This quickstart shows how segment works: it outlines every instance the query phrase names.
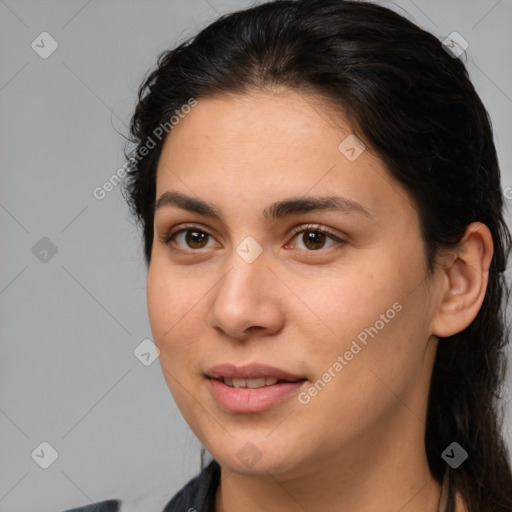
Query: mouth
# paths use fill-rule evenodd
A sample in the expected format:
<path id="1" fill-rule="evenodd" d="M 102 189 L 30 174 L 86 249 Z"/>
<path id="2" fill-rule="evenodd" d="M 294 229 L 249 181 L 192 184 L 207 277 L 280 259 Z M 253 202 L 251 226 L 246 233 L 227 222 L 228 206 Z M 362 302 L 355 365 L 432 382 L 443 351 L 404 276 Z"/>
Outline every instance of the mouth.
<path id="1" fill-rule="evenodd" d="M 252 389 L 258 389 L 269 386 L 273 386 L 277 384 L 301 382 L 307 379 L 280 379 L 273 377 L 266 376 L 268 377 L 250 378 L 245 379 L 243 378 L 237 378 L 221 377 L 214 380 L 217 380 L 229 387 L 239 389 L 247 388 Z"/>
<path id="2" fill-rule="evenodd" d="M 272 385 L 279 381 L 294 382 L 305 379 L 303 375 L 294 374 L 276 367 L 261 363 L 254 363 L 242 366 L 237 366 L 230 363 L 222 363 L 209 368 L 205 373 L 207 377 L 215 379 L 222 379 L 228 385 L 237 385 L 241 387 L 250 387 L 251 384 L 261 387 L 264 385 Z M 249 386 L 241 386 L 241 381 L 249 382 Z M 273 378 L 277 382 L 271 382 Z M 266 384 L 267 380 L 272 384 Z"/>
<path id="3" fill-rule="evenodd" d="M 205 376 L 210 384 L 209 388 L 213 397 L 219 406 L 226 411 L 238 413 L 254 413 L 263 411 L 283 402 L 298 393 L 307 380 L 305 377 L 291 373 L 275 367 L 261 364 L 253 364 L 240 367 L 227 363 L 212 367 L 207 371 Z"/>

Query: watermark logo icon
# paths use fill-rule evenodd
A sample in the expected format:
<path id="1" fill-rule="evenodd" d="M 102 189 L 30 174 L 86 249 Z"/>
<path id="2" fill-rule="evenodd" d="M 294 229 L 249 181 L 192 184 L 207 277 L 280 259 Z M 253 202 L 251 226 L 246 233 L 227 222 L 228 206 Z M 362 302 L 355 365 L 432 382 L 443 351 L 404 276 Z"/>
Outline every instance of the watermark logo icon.
<path id="1" fill-rule="evenodd" d="M 260 256 L 263 251 L 263 249 L 257 241 L 252 237 L 248 236 L 237 246 L 236 251 L 242 259 L 248 263 L 252 263 Z"/>
<path id="2" fill-rule="evenodd" d="M 251 442 L 247 442 L 237 453 L 238 458 L 248 467 L 252 467 L 262 458 L 262 454 L 260 450 Z"/>
<path id="3" fill-rule="evenodd" d="M 47 469 L 56 461 L 58 457 L 58 453 L 47 441 L 42 442 L 35 448 L 31 454 L 32 459 L 43 469 Z"/>
<path id="4" fill-rule="evenodd" d="M 48 263 L 58 251 L 57 247 L 48 237 L 42 237 L 32 248 L 32 253 L 43 263 Z"/>
<path id="5" fill-rule="evenodd" d="M 338 149 L 349 161 L 354 161 L 365 151 L 366 147 L 364 143 L 354 134 L 350 134 L 339 144 Z"/>
<path id="6" fill-rule="evenodd" d="M 34 39 L 31 44 L 32 49 L 42 58 L 45 59 L 49 58 L 57 49 L 59 44 L 48 32 L 44 31 Z"/>
<path id="7" fill-rule="evenodd" d="M 160 356 L 160 351 L 153 341 L 149 339 L 144 339 L 134 350 L 134 354 L 137 359 L 145 366 L 149 366 Z"/>
<path id="8" fill-rule="evenodd" d="M 457 469 L 468 457 L 468 454 L 461 445 L 456 442 L 452 442 L 442 453 L 442 457 L 445 462 L 450 465 L 453 469 Z"/>
<path id="9" fill-rule="evenodd" d="M 442 46 L 453 58 L 457 58 L 466 51 L 469 45 L 467 41 L 463 38 L 461 34 L 455 31 L 454 31 L 445 38 L 442 42 Z"/>

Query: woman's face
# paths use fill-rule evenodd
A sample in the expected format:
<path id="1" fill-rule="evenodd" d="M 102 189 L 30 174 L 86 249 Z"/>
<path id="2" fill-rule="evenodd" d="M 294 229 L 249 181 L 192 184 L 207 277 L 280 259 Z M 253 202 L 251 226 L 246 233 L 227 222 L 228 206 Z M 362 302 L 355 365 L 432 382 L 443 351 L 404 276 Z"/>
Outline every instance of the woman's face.
<path id="1" fill-rule="evenodd" d="M 238 473 L 298 475 L 336 459 L 354 467 L 384 455 L 382 446 L 416 446 L 422 449 L 427 394 L 437 339 L 430 334 L 437 296 L 434 280 L 426 277 L 426 265 L 417 209 L 404 189 L 391 177 L 380 160 L 357 144 L 348 125 L 334 119 L 332 111 L 315 99 L 285 89 L 280 92 L 202 99 L 168 136 L 158 165 L 154 240 L 148 278 L 148 304 L 151 326 L 166 381 L 183 416 L 201 442 L 222 466 Z M 257 379 L 248 381 L 229 381 L 237 376 Z"/>

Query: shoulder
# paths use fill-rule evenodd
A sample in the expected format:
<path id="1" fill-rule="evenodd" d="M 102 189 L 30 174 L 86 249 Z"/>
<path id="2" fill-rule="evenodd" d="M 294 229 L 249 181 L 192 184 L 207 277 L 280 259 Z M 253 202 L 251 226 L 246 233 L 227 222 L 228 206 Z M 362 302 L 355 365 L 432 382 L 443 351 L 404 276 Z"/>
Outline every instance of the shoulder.
<path id="1" fill-rule="evenodd" d="M 189 481 L 171 500 L 164 509 L 163 512 L 181 512 L 191 510 L 198 512 L 214 512 L 215 497 L 220 479 L 221 472 L 219 464 L 213 459 L 197 476 Z"/>
<path id="2" fill-rule="evenodd" d="M 62 512 L 120 512 L 121 506 L 120 500 L 108 500 L 99 502 L 84 506 L 67 510 Z"/>
<path id="3" fill-rule="evenodd" d="M 220 479 L 220 465 L 213 459 L 199 474 L 188 482 L 183 488 L 179 490 L 165 507 L 163 512 L 182 512 L 190 510 L 197 512 L 214 512 L 214 506 L 216 493 Z M 63 511 L 64 512 L 122 512 L 122 507 L 121 500 L 108 500 L 100 502 L 94 503 L 84 506 Z"/>

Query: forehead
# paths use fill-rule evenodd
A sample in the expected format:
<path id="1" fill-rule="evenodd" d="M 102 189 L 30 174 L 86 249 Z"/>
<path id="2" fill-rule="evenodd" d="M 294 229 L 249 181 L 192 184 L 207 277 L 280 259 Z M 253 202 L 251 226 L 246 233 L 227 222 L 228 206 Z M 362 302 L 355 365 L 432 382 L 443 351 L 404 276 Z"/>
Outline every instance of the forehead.
<path id="1" fill-rule="evenodd" d="M 351 130 L 347 123 L 342 120 L 339 114 L 335 115 L 320 98 L 287 89 L 282 89 L 275 91 L 255 91 L 242 95 L 225 95 L 200 99 L 195 107 L 173 128 L 165 143 L 164 149 L 173 150 L 179 145 L 183 150 L 194 148 L 201 150 L 211 150 L 214 145 L 218 151 L 228 152 L 232 158 L 243 157 L 242 151 L 259 149 L 258 155 L 260 159 L 269 158 L 279 151 L 284 152 L 289 149 L 305 148 L 300 152 L 306 154 L 313 140 L 322 139 L 324 147 L 330 145 L 336 150 L 338 139 L 345 134 L 350 134 Z"/>
<path id="2" fill-rule="evenodd" d="M 165 142 L 158 165 L 157 178 L 157 198 L 168 190 L 175 190 L 216 202 L 229 202 L 246 207 L 277 201 L 282 197 L 298 197 L 308 195 L 341 195 L 368 206 L 368 210 L 391 212 L 411 205 L 407 193 L 389 173 L 381 160 L 358 143 L 349 124 L 323 101 L 294 91 L 282 91 L 276 92 L 263 92 L 237 96 L 226 96 L 203 99 L 172 129 Z"/>

